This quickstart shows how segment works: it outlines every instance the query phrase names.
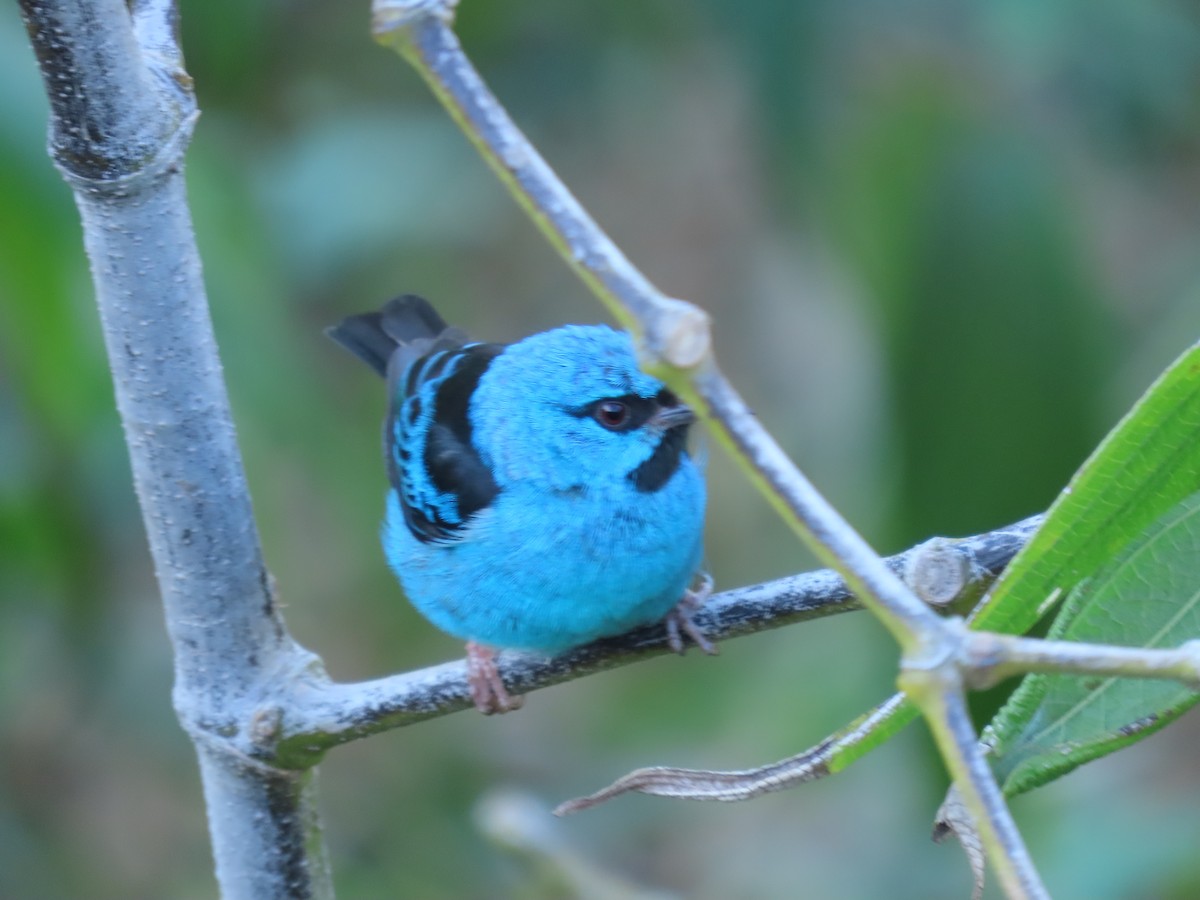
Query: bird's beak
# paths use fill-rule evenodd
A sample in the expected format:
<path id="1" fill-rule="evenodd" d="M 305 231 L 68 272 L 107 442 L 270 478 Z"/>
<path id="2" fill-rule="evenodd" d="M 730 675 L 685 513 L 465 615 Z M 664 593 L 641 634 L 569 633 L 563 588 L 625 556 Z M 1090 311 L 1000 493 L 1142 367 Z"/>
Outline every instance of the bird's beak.
<path id="1" fill-rule="evenodd" d="M 665 431 L 678 427 L 688 425 L 695 421 L 696 415 L 691 408 L 681 403 L 668 406 L 660 406 L 648 421 L 648 424 L 655 428 Z"/>

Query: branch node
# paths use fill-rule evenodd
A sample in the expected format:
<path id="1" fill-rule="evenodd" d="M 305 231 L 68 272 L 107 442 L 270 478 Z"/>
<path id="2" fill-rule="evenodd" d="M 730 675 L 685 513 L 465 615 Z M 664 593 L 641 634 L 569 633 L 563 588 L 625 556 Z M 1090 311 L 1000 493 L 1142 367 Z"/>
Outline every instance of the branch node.
<path id="1" fill-rule="evenodd" d="M 122 174 L 100 176 L 86 174 L 85 168 L 78 166 L 75 158 L 57 147 L 53 148 L 52 157 L 57 169 L 68 184 L 95 197 L 125 198 L 134 194 L 145 185 L 154 183 L 179 171 L 200 110 L 194 107 L 181 117 L 176 128 L 162 139 L 150 155 Z"/>
<path id="2" fill-rule="evenodd" d="M 660 360 L 673 367 L 683 370 L 695 368 L 708 358 L 711 352 L 711 319 L 707 313 L 692 303 L 674 298 L 662 297 L 657 305 L 656 316 L 648 331 L 646 339 L 647 350 Z"/>
<path id="3" fill-rule="evenodd" d="M 965 631 L 959 650 L 959 663 L 966 684 L 973 689 L 982 690 L 992 687 L 1008 676 L 998 668 L 1006 660 L 1006 644 L 1001 636 L 988 632 Z"/>
<path id="4" fill-rule="evenodd" d="M 931 691 L 944 691 L 951 687 L 960 688 L 963 682 L 964 652 L 972 635 L 962 618 L 953 616 L 936 619 L 940 626 L 930 634 L 921 636 L 914 649 L 903 654 L 897 683 L 901 690 L 920 704 L 920 697 L 928 696 Z"/>
<path id="5" fill-rule="evenodd" d="M 945 607 L 957 599 L 971 579 L 971 562 L 957 547 L 958 542 L 947 538 L 935 537 L 920 545 L 907 559 L 903 574 L 904 580 L 925 603 L 937 607 Z"/>

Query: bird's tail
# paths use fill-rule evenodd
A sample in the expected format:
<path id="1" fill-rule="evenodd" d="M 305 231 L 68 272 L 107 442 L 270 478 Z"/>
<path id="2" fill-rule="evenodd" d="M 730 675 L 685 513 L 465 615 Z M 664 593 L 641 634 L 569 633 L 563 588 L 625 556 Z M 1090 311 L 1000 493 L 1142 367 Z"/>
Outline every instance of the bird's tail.
<path id="1" fill-rule="evenodd" d="M 466 334 L 449 327 L 428 301 L 416 295 L 407 294 L 392 299 L 377 311 L 350 316 L 325 330 L 326 335 L 364 361 L 381 376 L 387 376 L 389 362 L 398 349 L 405 350 L 399 371 L 411 360 L 425 354 L 437 343 L 444 343 L 449 346 L 459 346 L 466 342 Z"/>

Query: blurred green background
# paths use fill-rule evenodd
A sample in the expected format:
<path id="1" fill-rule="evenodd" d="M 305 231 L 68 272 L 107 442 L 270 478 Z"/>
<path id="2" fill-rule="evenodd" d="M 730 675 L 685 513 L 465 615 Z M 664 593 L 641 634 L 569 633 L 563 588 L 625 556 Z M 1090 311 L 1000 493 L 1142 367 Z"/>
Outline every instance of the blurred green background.
<path id="1" fill-rule="evenodd" d="M 463 0 L 458 32 L 495 91 L 589 209 L 658 285 L 713 312 L 722 366 L 805 471 L 880 550 L 892 552 L 931 535 L 988 531 L 1044 507 L 1094 444 L 1169 360 L 1200 333 L 1200 9 L 1190 0 L 794 0 L 623 0 L 500 4 Z M 192 205 L 220 345 L 268 562 L 280 584 L 291 629 L 342 680 L 370 677 L 459 656 L 462 650 L 404 604 L 376 543 L 385 480 L 377 446 L 383 393 L 372 375 L 321 337 L 322 326 L 404 290 L 425 293 L 452 320 L 493 341 L 603 315 L 509 200 L 411 71 L 367 38 L 367 5 L 182 0 L 185 48 L 203 112 L 187 162 Z M 0 6 L 0 683 L 0 897 L 203 898 L 215 893 L 195 760 L 170 706 L 171 659 L 116 416 L 72 197 L 44 154 L 46 101 L 14 4 Z M 804 749 L 890 691 L 897 652 L 872 620 L 857 614 L 725 644 L 719 658 L 662 659 L 535 694 L 520 714 L 492 720 L 468 712 L 335 750 L 322 766 L 323 804 L 340 897 L 567 897 L 484 836 L 472 811 L 490 790 L 514 786 L 549 804 L 591 790 L 638 764 L 749 767 Z M 970 875 L 957 849 L 932 846 L 927 833 L 946 780 L 920 726 L 835 779 L 739 805 L 690 805 L 635 796 L 549 827 L 611 878 L 691 898 L 966 897 Z M 1130 752 L 1095 764 L 1013 806 L 1055 896 L 1146 899 L 1200 896 L 1200 765 L 1195 716 Z M 723 588 L 811 568 L 812 563 L 718 450 L 710 458 L 709 567 Z"/>

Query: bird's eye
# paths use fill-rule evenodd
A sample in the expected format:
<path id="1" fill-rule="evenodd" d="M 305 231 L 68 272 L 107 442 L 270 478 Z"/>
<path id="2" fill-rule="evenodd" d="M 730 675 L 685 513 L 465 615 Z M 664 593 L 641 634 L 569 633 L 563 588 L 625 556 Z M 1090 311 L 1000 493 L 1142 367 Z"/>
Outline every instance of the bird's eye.
<path id="1" fill-rule="evenodd" d="M 609 430 L 620 430 L 629 422 L 631 414 L 630 406 L 622 401 L 609 399 L 601 401 L 595 405 L 593 415 L 597 422 Z"/>

